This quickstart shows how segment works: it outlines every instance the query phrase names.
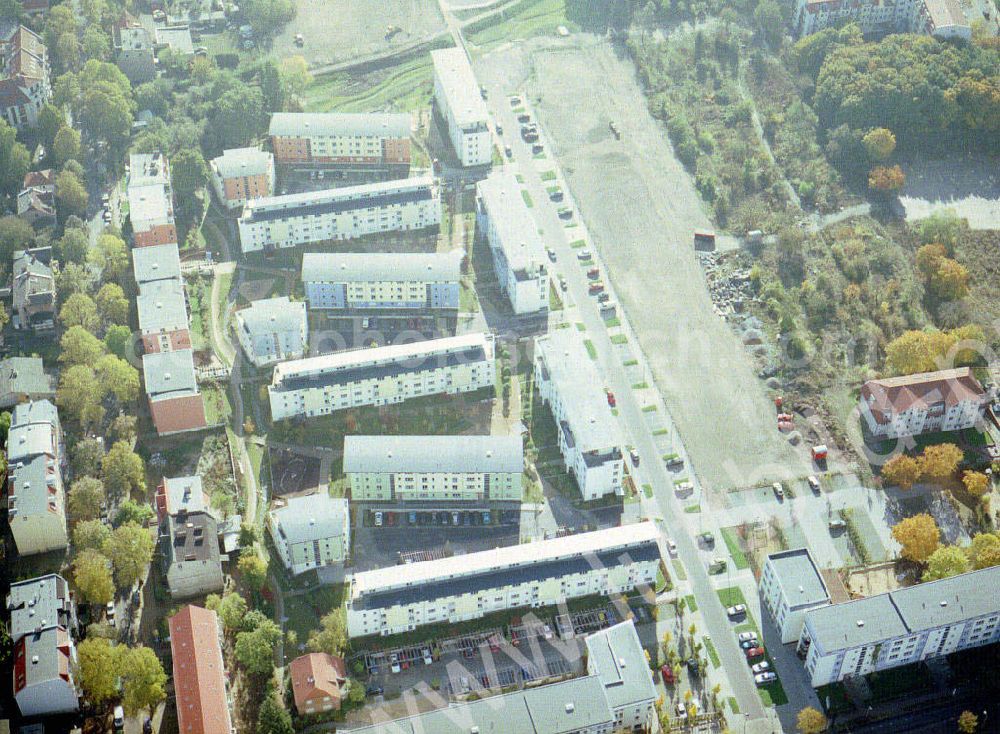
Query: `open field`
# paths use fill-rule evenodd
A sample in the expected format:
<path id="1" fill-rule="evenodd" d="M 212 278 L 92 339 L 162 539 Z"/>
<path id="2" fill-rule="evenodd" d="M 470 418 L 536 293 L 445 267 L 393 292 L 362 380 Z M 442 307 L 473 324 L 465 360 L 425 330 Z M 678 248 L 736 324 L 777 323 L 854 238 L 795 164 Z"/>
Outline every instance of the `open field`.
<path id="1" fill-rule="evenodd" d="M 422 51 L 396 65 L 362 74 L 358 73 L 341 72 L 317 75 L 303 97 L 307 111 L 323 112 L 330 111 L 354 112 L 395 111 L 409 111 L 428 107 L 433 93 L 432 68 L 429 52 Z"/>

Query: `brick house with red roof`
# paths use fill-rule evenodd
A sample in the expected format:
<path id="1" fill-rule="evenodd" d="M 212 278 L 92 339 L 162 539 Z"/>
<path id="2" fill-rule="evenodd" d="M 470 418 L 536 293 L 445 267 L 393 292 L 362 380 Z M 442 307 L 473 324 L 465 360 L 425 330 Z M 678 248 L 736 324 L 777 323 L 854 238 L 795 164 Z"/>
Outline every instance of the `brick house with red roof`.
<path id="1" fill-rule="evenodd" d="M 173 666 L 172 670 L 175 693 L 179 734 L 232 734 L 234 730 L 231 717 L 227 675 L 225 671 L 220 640 L 221 632 L 216 612 L 189 604 L 168 620 Z"/>
<path id="2" fill-rule="evenodd" d="M 345 662 L 342 658 L 323 653 L 313 653 L 300 656 L 290 663 L 289 669 L 296 709 L 300 715 L 320 713 L 339 710 L 341 706 L 342 692 L 347 679 Z"/>

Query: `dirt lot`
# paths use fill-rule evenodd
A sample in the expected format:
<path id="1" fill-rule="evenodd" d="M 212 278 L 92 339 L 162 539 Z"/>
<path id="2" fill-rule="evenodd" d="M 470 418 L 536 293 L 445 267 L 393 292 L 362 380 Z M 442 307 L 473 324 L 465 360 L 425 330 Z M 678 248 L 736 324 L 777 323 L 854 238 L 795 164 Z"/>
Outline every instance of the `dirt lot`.
<path id="1" fill-rule="evenodd" d="M 693 230 L 711 226 L 686 172 L 674 157 L 663 128 L 648 115 L 645 98 L 635 79 L 633 66 L 605 41 L 584 33 L 566 39 L 538 38 L 488 54 L 476 64 L 477 74 L 493 83 L 504 82 L 512 93 L 526 89 L 569 180 L 574 198 L 606 265 L 701 480 L 718 489 L 755 484 L 770 478 L 807 473 L 803 460 L 776 432 L 774 410 L 735 335 L 714 312 L 692 245 Z M 608 129 L 612 120 L 622 129 L 622 141 L 616 141 Z"/>
<path id="2" fill-rule="evenodd" d="M 319 459 L 290 451 L 285 449 L 270 449 L 270 463 L 273 482 L 273 494 L 281 496 L 295 496 L 314 493 L 318 489 L 325 491 L 326 482 L 321 479 L 320 472 L 321 463 Z"/>
<path id="3" fill-rule="evenodd" d="M 435 0 L 308 0 L 296 0 L 297 15 L 274 40 L 272 53 L 279 58 L 301 54 L 311 66 L 330 64 L 406 46 L 418 40 L 444 30 L 444 23 Z M 306 39 L 301 49 L 294 44 L 295 33 L 302 33 Z M 401 28 L 390 40 L 386 38 L 389 25 Z"/>

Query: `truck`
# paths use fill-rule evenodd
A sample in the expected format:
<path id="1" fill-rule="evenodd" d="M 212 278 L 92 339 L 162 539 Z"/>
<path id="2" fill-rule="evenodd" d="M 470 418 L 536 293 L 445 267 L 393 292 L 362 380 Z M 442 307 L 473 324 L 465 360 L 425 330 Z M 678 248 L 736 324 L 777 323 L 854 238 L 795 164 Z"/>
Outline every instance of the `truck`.
<path id="1" fill-rule="evenodd" d="M 694 245 L 696 249 L 705 249 L 712 250 L 715 248 L 716 236 L 714 232 L 702 230 L 694 232 Z"/>

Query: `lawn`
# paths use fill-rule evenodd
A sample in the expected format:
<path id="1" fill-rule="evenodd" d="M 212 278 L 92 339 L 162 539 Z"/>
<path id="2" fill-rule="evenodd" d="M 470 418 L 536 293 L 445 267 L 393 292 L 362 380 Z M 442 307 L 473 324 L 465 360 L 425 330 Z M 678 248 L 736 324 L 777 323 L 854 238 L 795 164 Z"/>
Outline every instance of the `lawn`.
<path id="1" fill-rule="evenodd" d="M 576 249 L 582 248 L 586 246 L 586 241 L 582 239 L 578 239 L 570 243 L 570 247 Z"/>
<path id="2" fill-rule="evenodd" d="M 627 344 L 628 342 L 627 336 L 623 334 L 616 334 L 610 337 L 612 344 L 618 345 Z"/>
<path id="3" fill-rule="evenodd" d="M 684 512 L 688 514 L 695 514 L 701 512 L 701 508 L 700 504 L 695 504 L 693 505 L 689 505 L 684 508 Z"/>
<path id="4" fill-rule="evenodd" d="M 596 360 L 598 356 L 596 348 L 592 341 L 587 338 L 584 343 L 586 350 L 591 359 Z"/>
<path id="5" fill-rule="evenodd" d="M 703 636 L 702 639 L 705 649 L 714 668 L 719 668 L 721 664 L 718 654 L 711 639 L 707 636 Z"/>
<path id="6" fill-rule="evenodd" d="M 669 587 L 669 580 L 665 575 L 662 568 L 658 568 L 656 581 L 654 589 L 657 594 L 661 593 Z"/>
<path id="7" fill-rule="evenodd" d="M 286 629 L 295 630 L 299 644 L 306 644 L 310 632 L 319 628 L 321 617 L 333 609 L 346 604 L 345 584 L 344 585 L 322 586 L 311 590 L 306 594 L 291 596 L 286 595 L 284 602 L 285 615 L 287 618 Z"/>
<path id="8" fill-rule="evenodd" d="M 741 713 L 737 701 L 734 697 L 728 697 L 727 701 L 732 713 L 737 714 Z"/>
<path id="9" fill-rule="evenodd" d="M 580 322 L 576 322 L 576 327 L 579 332 L 584 332 L 586 331 L 586 327 L 584 323 Z"/>
<path id="10" fill-rule="evenodd" d="M 548 181 L 556 179 L 556 175 L 555 171 L 550 170 L 541 173 L 540 177 L 542 181 Z"/>
<path id="11" fill-rule="evenodd" d="M 643 492 L 647 498 L 652 499 L 653 497 L 653 487 L 649 484 L 643 484 L 642 487 Z"/>
<path id="12" fill-rule="evenodd" d="M 215 385 L 210 386 L 206 385 L 201 388 L 206 418 L 207 425 L 213 425 L 225 423 L 231 414 L 231 411 L 226 390 Z"/>
<path id="13" fill-rule="evenodd" d="M 460 311 L 470 313 L 476 312 L 480 310 L 478 299 L 472 284 L 463 279 L 460 284 L 460 300 L 459 307 Z"/>
<path id="14" fill-rule="evenodd" d="M 562 310 L 563 306 L 562 300 L 554 284 L 550 282 L 549 299 L 549 311 L 555 311 Z"/>
<path id="15" fill-rule="evenodd" d="M 630 366 L 637 366 L 638 364 L 638 360 L 634 359 L 630 359 L 623 361 L 623 366 L 629 367 Z"/>
<path id="16" fill-rule="evenodd" d="M 533 200 L 529 192 L 525 189 L 521 189 L 521 195 L 527 208 L 534 208 Z"/>
<path id="17" fill-rule="evenodd" d="M 740 587 L 727 587 L 717 591 L 720 601 L 724 607 L 728 607 L 743 604 L 747 607 L 745 621 L 734 628 L 734 633 L 745 631 L 754 631 L 760 640 L 762 636 L 759 627 L 750 611 Z M 787 696 L 782 686 L 779 678 L 772 683 L 758 688 L 760 696 L 765 705 L 781 706 L 788 702 Z M 775 669 L 774 662 L 768 653 L 764 656 L 770 664 L 771 671 Z"/>
<path id="18" fill-rule="evenodd" d="M 645 413 L 657 412 L 657 406 L 655 405 L 647 405 L 642 408 L 642 412 Z"/>
<path id="19" fill-rule="evenodd" d="M 683 580 L 687 580 L 686 572 L 682 563 L 679 559 L 672 559 L 671 563 L 675 573 L 678 579 Z"/>
<path id="20" fill-rule="evenodd" d="M 616 317 L 605 318 L 605 324 L 608 329 L 618 327 L 621 325 L 620 319 Z"/>
<path id="21" fill-rule="evenodd" d="M 345 72 L 317 75 L 305 92 L 303 100 L 307 111 L 369 112 L 379 110 L 409 111 L 428 107 L 433 93 L 433 71 L 429 53 L 425 49 L 415 56 L 387 69 L 380 70 L 367 75 L 358 75 Z"/>
<path id="22" fill-rule="evenodd" d="M 744 552 L 741 547 L 739 538 L 736 533 L 736 529 L 732 527 L 723 527 L 721 530 L 722 536 L 737 569 L 745 569 L 749 567 L 749 563 Z"/>
<path id="23" fill-rule="evenodd" d="M 692 612 L 696 612 L 698 609 L 698 605 L 694 596 L 693 595 L 689 595 L 685 597 L 687 609 Z"/>
<path id="24" fill-rule="evenodd" d="M 647 389 L 649 387 L 647 382 L 643 381 L 632 384 L 632 389 L 637 390 Z"/>

